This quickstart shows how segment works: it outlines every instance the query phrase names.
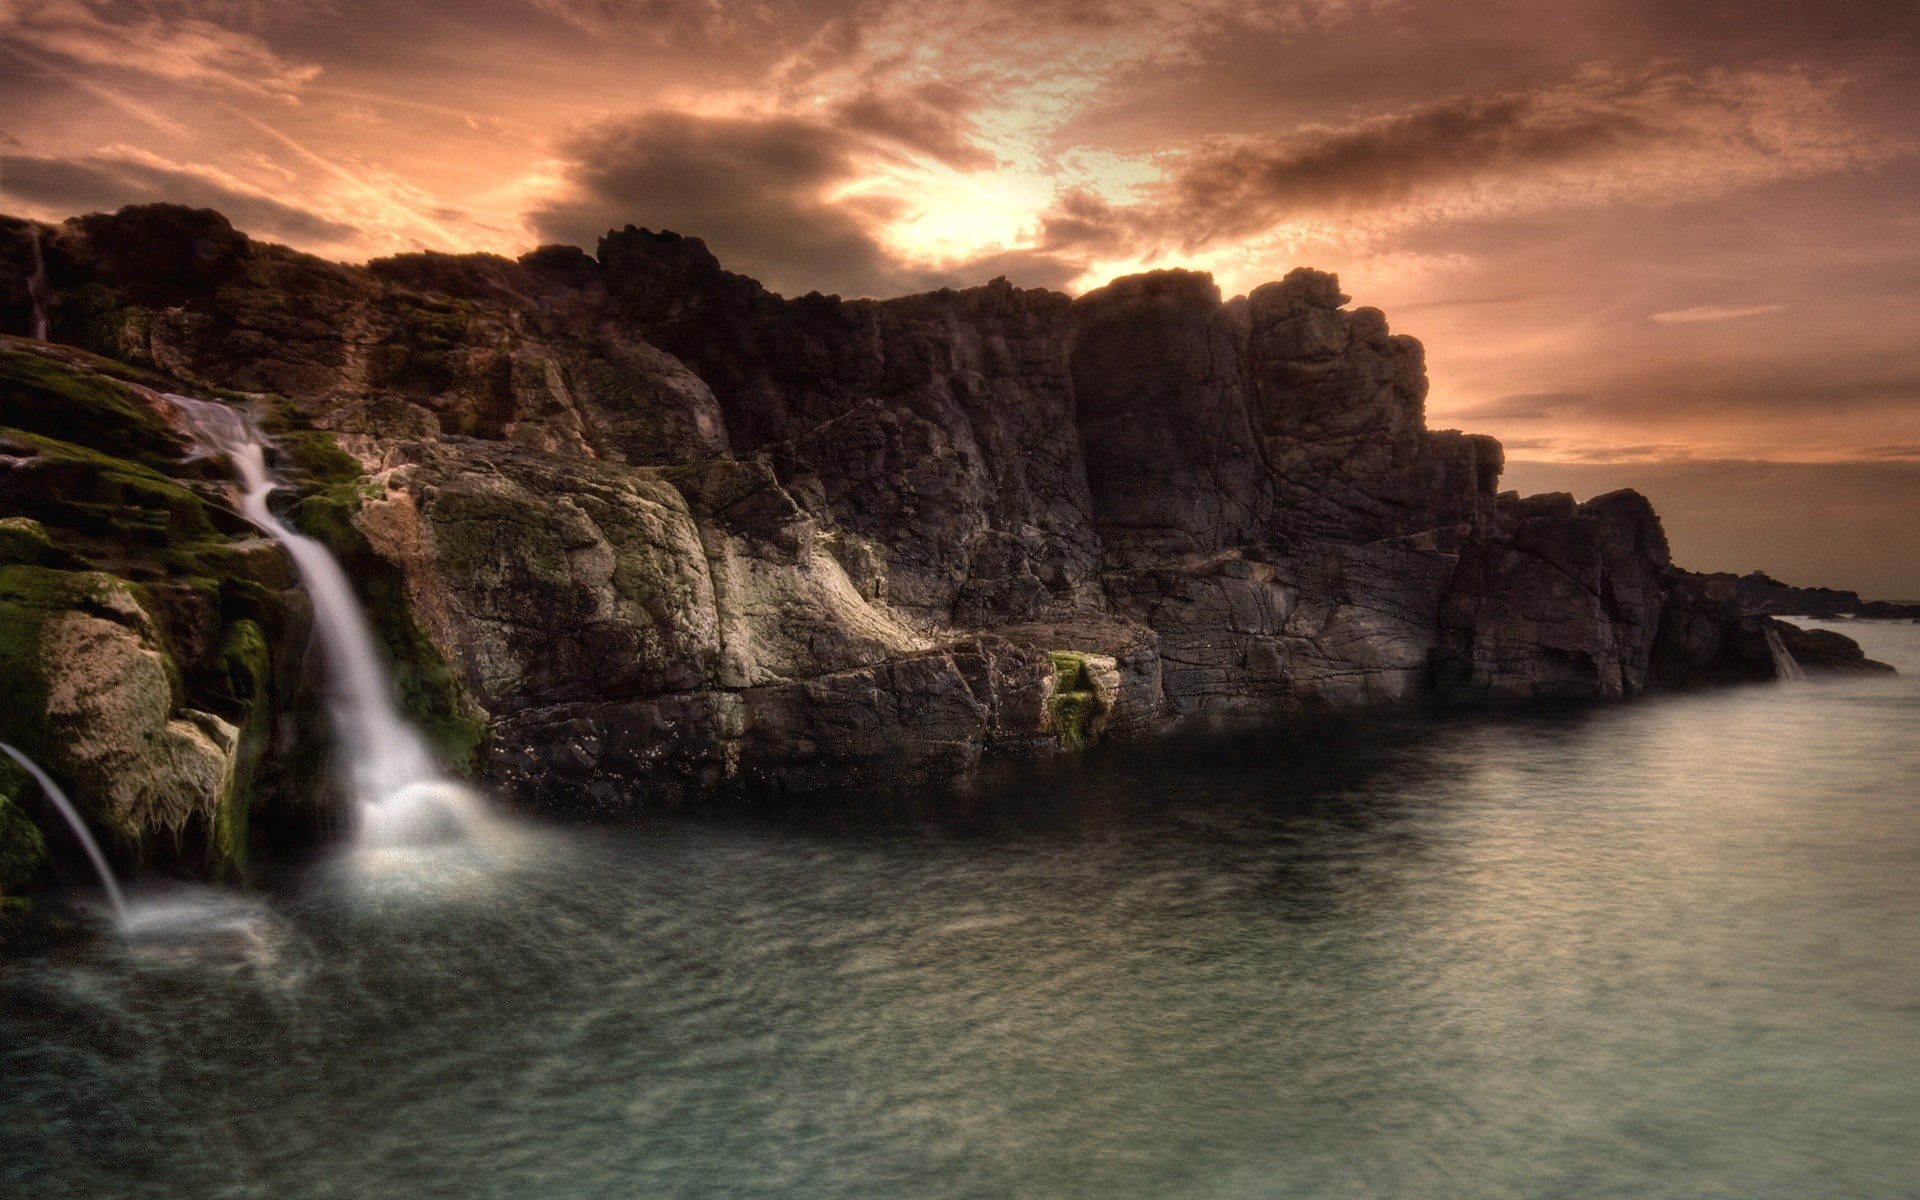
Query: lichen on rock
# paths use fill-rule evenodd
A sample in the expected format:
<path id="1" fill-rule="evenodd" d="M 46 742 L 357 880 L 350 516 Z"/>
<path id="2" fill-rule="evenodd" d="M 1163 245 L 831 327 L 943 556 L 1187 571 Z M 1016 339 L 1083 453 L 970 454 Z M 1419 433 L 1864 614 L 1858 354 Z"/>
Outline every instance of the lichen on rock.
<path id="1" fill-rule="evenodd" d="M 780 297 L 723 267 L 697 239 L 627 227 L 585 251 L 551 246 L 524 256 L 413 254 L 347 267 L 248 240 L 215 212 L 147 205 L 42 229 L 62 335 L 126 357 L 120 364 L 53 347 L 0 359 L 0 425 L 0 515 L 42 524 L 0 527 L 0 552 L 29 567 L 106 571 L 137 583 L 178 672 L 176 703 L 242 727 L 234 794 L 248 791 L 259 649 L 234 622 L 256 620 L 278 674 L 298 633 L 273 572 L 219 500 L 221 485 L 141 399 L 156 370 L 256 407 L 281 445 L 275 461 L 298 486 L 288 517 L 342 559 L 393 662 L 402 696 L 455 758 L 522 798 L 616 808 L 741 784 L 796 789 L 965 769 L 985 753 L 1042 753 L 1209 712 L 1612 695 L 1768 672 L 1766 627 L 1671 562 L 1657 516 L 1639 495 L 1522 497 L 1498 491 L 1505 453 L 1493 438 L 1427 427 L 1425 351 L 1374 308 L 1352 308 L 1334 276 L 1304 268 L 1230 300 L 1204 272 L 1150 271 L 1074 298 L 1006 283 L 879 301 Z M 1837 670 L 1872 669 L 1823 639 L 1800 639 L 1809 659 Z M 290 702 L 276 674 L 268 709 Z"/>

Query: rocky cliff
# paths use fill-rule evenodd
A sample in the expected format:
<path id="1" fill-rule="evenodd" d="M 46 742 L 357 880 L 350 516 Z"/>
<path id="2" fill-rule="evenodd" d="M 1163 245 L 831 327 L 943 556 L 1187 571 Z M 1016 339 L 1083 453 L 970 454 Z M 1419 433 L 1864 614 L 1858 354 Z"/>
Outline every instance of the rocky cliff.
<path id="1" fill-rule="evenodd" d="M 1792 586 L 1774 579 L 1759 570 L 1741 576 L 1721 572 L 1700 576 L 1703 585 L 1743 613 L 1753 615 L 1852 617 L 1873 620 L 1920 620 L 1920 604 L 1885 601 L 1864 601 L 1857 592 L 1822 587 L 1808 588 Z"/>
<path id="2" fill-rule="evenodd" d="M 985 752 L 1041 753 L 1203 712 L 1411 702 L 1621 696 L 1663 685 L 1773 674 L 1767 626 L 1673 569 L 1658 518 L 1639 494 L 1519 496 L 1499 489 L 1503 451 L 1492 438 L 1426 428 L 1422 347 L 1310 269 L 1225 301 L 1208 275 L 1169 270 L 1123 279 L 1076 299 L 1005 283 L 879 302 L 778 296 L 722 268 L 699 240 L 629 228 L 603 237 L 595 253 L 549 246 L 522 257 L 411 255 L 346 267 L 247 239 L 212 212 L 151 205 L 40 228 L 12 221 L 0 273 L 0 330 L 25 335 L 32 323 L 30 235 L 40 237 L 52 341 L 90 354 L 14 339 L 0 510 L 34 522 L 23 570 L 65 573 L 30 603 L 112 626 L 111 636 L 172 662 L 182 681 L 152 703 L 139 737 L 223 746 L 241 711 L 203 703 L 195 683 L 248 621 L 296 691 L 300 609 L 282 565 L 220 504 L 218 484 L 141 396 L 168 386 L 250 405 L 280 429 L 294 520 L 347 556 L 408 682 L 408 698 L 492 786 L 551 804 L 626 806 L 732 784 L 799 788 L 968 767 Z M 47 502 L 55 467 L 81 454 L 112 455 L 187 482 L 208 529 L 245 569 L 185 564 L 175 535 L 103 541 Z M 85 777 L 49 703 L 6 724 L 78 782 Z M 52 634 L 10 623 L 7 652 L 53 663 Z M 1808 669 L 1859 667 L 1859 655 L 1801 642 Z M 82 385 L 110 397 L 90 409 L 61 398 Z M 194 625 L 188 593 L 214 597 Z"/>

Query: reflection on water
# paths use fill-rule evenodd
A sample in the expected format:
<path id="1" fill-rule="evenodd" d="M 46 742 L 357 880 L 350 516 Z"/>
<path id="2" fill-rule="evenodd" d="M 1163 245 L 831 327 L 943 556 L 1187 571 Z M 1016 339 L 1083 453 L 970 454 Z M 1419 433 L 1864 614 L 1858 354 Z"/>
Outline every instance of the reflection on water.
<path id="1" fill-rule="evenodd" d="M 331 865 L 264 901 L 196 892 L 140 897 L 130 939 L 12 964 L 0 974 L 0 1194 L 40 1197 L 1085 1197 L 1910 1195 L 1920 1188 L 1920 742 L 1920 626 L 1849 629 L 1910 674 L 1895 680 L 1744 689 L 1545 714 L 1387 720 L 1189 736 L 1010 771 L 957 791 L 661 819 L 621 827 L 521 828 L 492 843 Z"/>

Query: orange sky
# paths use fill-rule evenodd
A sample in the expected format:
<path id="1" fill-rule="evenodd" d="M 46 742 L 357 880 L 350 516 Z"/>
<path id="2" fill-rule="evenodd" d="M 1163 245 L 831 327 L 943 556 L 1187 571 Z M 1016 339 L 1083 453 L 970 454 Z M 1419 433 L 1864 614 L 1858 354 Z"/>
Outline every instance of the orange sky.
<path id="1" fill-rule="evenodd" d="M 631 223 L 703 236 L 725 263 L 782 291 L 888 295 L 992 277 L 1079 291 L 1124 272 L 1171 264 L 1212 270 L 1230 295 L 1303 264 L 1339 272 L 1347 291 L 1429 346 L 1432 421 L 1500 435 L 1533 484 L 1571 488 L 1620 464 L 1658 464 L 1658 478 L 1690 480 L 1660 502 L 1684 561 L 1703 568 L 1821 570 L 1821 582 L 1920 596 L 1920 561 L 1889 549 L 1868 508 L 1920 509 L 1920 26 L 1906 0 L 1697 2 L 1678 0 L 1319 0 L 1297 4 L 1182 0 L 418 0 L 0 0 L 0 205 L 48 220 L 152 198 L 216 206 L 253 234 L 351 261 L 416 248 L 519 252 L 546 240 L 591 245 L 605 227 Z M 1702 519 L 1697 486 L 1743 463 L 1824 462 L 1865 499 L 1831 517 L 1840 555 L 1753 561 L 1793 488 L 1756 489 L 1748 542 Z"/>

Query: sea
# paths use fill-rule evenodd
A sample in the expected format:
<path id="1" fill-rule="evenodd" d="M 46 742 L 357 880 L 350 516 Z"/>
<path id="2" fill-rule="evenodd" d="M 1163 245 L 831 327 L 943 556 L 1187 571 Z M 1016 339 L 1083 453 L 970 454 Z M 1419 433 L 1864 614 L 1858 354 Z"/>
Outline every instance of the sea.
<path id="1" fill-rule="evenodd" d="M 1388 714 L 1198 728 L 897 793 L 807 796 L 569 824 L 502 815 L 465 844 L 342 852 L 247 891 L 136 886 L 128 930 L 0 963 L 0 1197 L 920 1200 L 1337 1197 L 1920 1197 L 1920 624 L 1835 623 L 1901 675 L 1744 686 L 1546 710 Z"/>

